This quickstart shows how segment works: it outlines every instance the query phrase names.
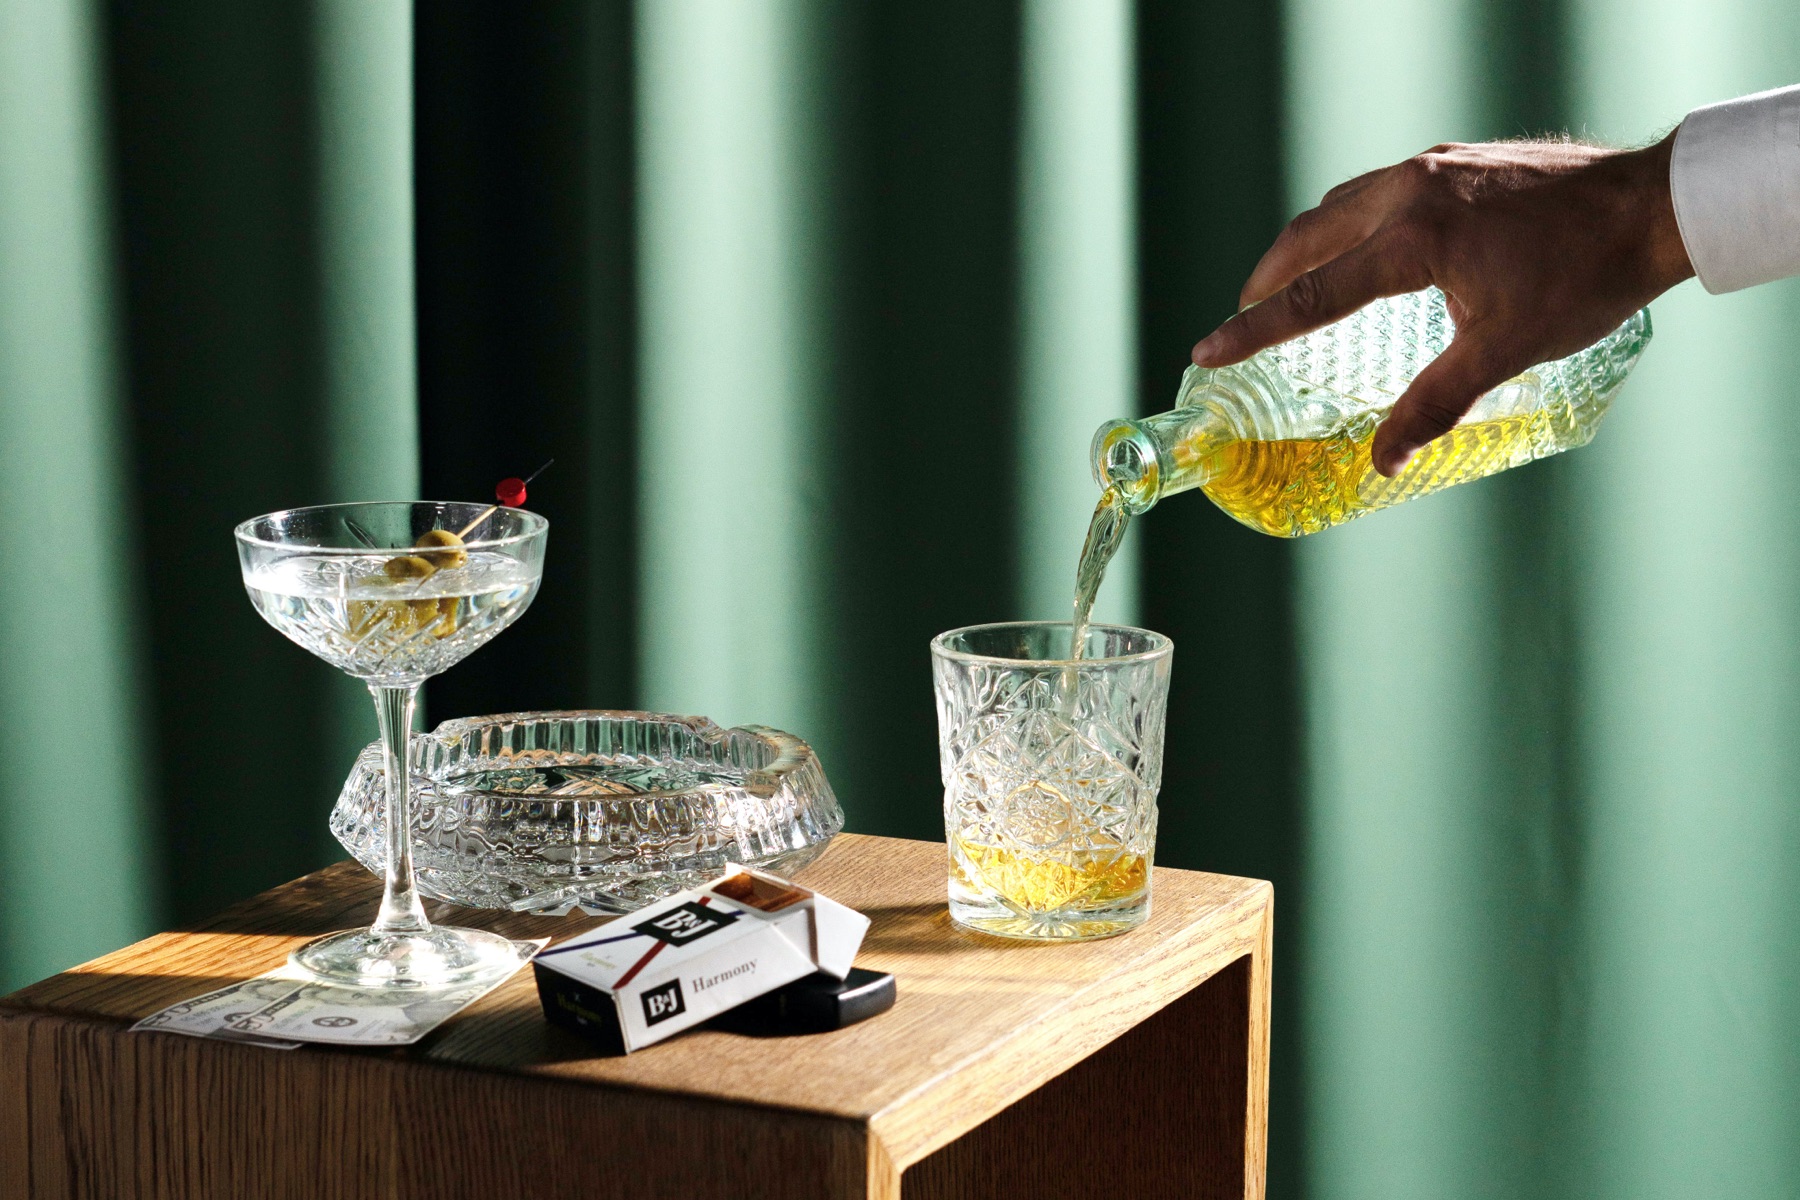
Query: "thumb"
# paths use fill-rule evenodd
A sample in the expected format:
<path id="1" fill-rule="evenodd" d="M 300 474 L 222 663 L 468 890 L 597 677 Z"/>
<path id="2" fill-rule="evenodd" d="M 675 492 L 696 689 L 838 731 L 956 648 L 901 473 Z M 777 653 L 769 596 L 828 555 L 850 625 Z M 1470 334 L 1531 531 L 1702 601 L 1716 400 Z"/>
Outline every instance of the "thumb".
<path id="1" fill-rule="evenodd" d="M 1480 397 L 1515 374 L 1504 366 L 1489 344 L 1480 325 L 1472 323 L 1459 329 L 1452 343 L 1415 378 L 1377 430 L 1372 445 L 1372 463 L 1379 473 L 1390 478 L 1400 472 L 1419 449 L 1453 429 Z"/>

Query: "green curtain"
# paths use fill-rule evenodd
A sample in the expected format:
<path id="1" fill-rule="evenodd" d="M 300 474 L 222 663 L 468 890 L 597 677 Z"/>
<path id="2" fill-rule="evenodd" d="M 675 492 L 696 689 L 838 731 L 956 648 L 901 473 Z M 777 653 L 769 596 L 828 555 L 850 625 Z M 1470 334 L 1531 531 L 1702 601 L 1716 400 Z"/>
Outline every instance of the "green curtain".
<path id="1" fill-rule="evenodd" d="M 1435 143 L 1563 129 L 1620 141 L 1649 139 L 1697 103 L 1800 79 L 1800 13 L 1769 1 L 1011 0 L 686 0 L 494 2 L 0 0 L 0 744 L 0 987 L 26 981 L 335 858 L 323 821 L 354 750 L 373 736 L 366 696 L 260 624 L 242 594 L 228 538 L 233 522 L 286 504 L 423 493 L 470 497 L 554 457 L 531 500 L 555 525 L 544 590 L 525 622 L 430 687 L 432 718 L 524 708 L 649 705 L 790 727 L 818 744 L 855 830 L 923 838 L 941 832 L 926 640 L 958 623 L 1062 613 L 1089 503 L 1085 442 L 1100 417 L 1166 406 L 1194 338 L 1231 309 L 1240 281 L 1286 218 L 1336 181 Z M 1790 1196 L 1800 1185 L 1800 1058 L 1786 1034 L 1800 1016 L 1800 818 L 1791 817 L 1800 699 L 1800 556 L 1787 550 L 1800 284 L 1715 299 L 1689 283 L 1656 305 L 1657 339 L 1594 447 L 1294 544 L 1256 537 L 1193 497 L 1159 507 L 1134 530 L 1102 609 L 1176 638 L 1160 861 L 1274 879 L 1279 900 L 1272 1196 Z"/>
<path id="2" fill-rule="evenodd" d="M 1727 298 L 1708 297 L 1690 283 L 1657 304 L 1655 345 L 1592 449 L 1296 546 L 1307 751 L 1302 1010 L 1310 1187 L 1328 1196 L 1785 1195 L 1800 1178 L 1792 1137 L 1800 1077 L 1788 1034 L 1796 1009 L 1795 833 L 1796 575 L 1782 530 L 1798 429 L 1790 412 L 1800 288 L 1791 282 Z M 1441 141 L 1515 135 L 1551 126 L 1625 142 L 1659 137 L 1693 105 L 1800 79 L 1800 23 L 1782 6 L 1578 3 L 1550 11 L 1394 2 L 1373 22 L 1366 4 L 1303 0 L 1290 7 L 1291 207 L 1357 170 Z"/>
<path id="3" fill-rule="evenodd" d="M 145 801 L 147 720 L 141 705 L 140 573 L 132 552 L 144 534 L 127 494 L 108 229 L 109 189 L 104 162 L 101 69 L 92 13 L 80 3 L 0 4 L 0 558 L 7 578 L 0 599 L 0 796 L 0 979 L 21 983 L 147 931 L 157 853 Z"/>
<path id="4" fill-rule="evenodd" d="M 237 582 L 230 526 L 256 513 L 306 500 L 413 495 L 418 479 L 414 369 L 409 6 L 399 3 L 99 5 L 77 0 L 7 0 L 0 12 L 0 400 L 5 423 L 0 542 L 8 583 L 1 600 L 0 709 L 9 766 L 0 782 L 0 978 L 18 984 L 176 920 L 192 919 L 334 854 L 322 821 L 355 748 L 370 739 L 366 695 L 270 638 Z"/>
<path id="5" fill-rule="evenodd" d="M 1585 1148 L 1616 1163 L 1621 1186 L 1654 1197 L 1710 1191 L 1773 1195 L 1793 1191 L 1800 1164 L 1793 1136 L 1800 1081 L 1790 1032 L 1800 1014 L 1800 930 L 1792 897 L 1800 876 L 1794 802 L 1800 757 L 1800 669 L 1792 631 L 1800 610 L 1800 573 L 1782 518 L 1794 504 L 1792 461 L 1800 440 L 1793 404 L 1800 284 L 1791 281 L 1718 299 L 1688 286 L 1661 306 L 1662 350 L 1615 442 L 1580 467 L 1582 519 L 1576 533 L 1592 567 L 1579 578 L 1578 599 L 1588 633 L 1577 666 L 1588 751 L 1590 841 L 1582 949 L 1593 973 L 1584 1087 L 1575 1099 L 1594 1113 Z M 1700 11 L 1662 2 L 1642 7 L 1594 1 L 1575 10 L 1573 94 L 1595 130 L 1628 137 L 1708 100 L 1800 79 L 1800 15 L 1790 6 L 1728 4 Z M 1731 920 L 1708 920 L 1682 896 L 1731 895 Z"/>
<path id="6" fill-rule="evenodd" d="M 92 13 L 108 82 L 96 100 L 109 116 L 109 176 L 119 335 L 124 343 L 132 490 L 123 507 L 136 521 L 146 702 L 138 709 L 152 739 L 140 760 L 150 772 L 160 840 L 161 919 L 189 919 L 321 862 L 336 851 L 321 823 L 356 748 L 370 739 L 366 694 L 270 637 L 236 580 L 230 527 L 242 518 L 302 502 L 412 496 L 418 484 L 412 305 L 410 15 L 406 3 L 324 0 L 258 5 L 199 0 L 173 5 L 122 3 Z"/>
<path id="7" fill-rule="evenodd" d="M 1019 326 L 1017 338 L 1019 437 L 1016 490 L 1020 525 L 1017 615 L 1061 620 L 1071 601 L 1071 555 L 1077 555 L 1095 500 L 1085 436 L 1108 418 L 1135 411 L 1136 305 L 1135 111 L 1134 12 L 1125 0 L 1027 3 L 1022 11 L 1018 232 Z M 1140 546 L 1130 541 L 1119 549 L 1095 619 L 1137 624 Z"/>

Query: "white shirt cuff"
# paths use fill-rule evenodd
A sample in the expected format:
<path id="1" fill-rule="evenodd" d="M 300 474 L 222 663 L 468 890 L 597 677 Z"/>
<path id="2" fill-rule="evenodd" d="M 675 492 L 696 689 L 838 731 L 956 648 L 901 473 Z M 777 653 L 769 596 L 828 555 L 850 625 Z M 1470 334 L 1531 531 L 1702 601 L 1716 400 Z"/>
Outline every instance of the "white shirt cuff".
<path id="1" fill-rule="evenodd" d="M 1698 108 L 1688 115 L 1677 132 L 1670 167 L 1671 193 L 1680 234 L 1702 286 L 1710 293 L 1722 293 L 1800 274 L 1800 85 Z"/>

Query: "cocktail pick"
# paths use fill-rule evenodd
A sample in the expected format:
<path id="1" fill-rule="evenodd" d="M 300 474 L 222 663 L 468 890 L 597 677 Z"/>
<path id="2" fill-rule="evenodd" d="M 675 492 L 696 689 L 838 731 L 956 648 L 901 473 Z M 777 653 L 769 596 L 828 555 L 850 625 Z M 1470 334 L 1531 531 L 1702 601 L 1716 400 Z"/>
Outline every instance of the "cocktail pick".
<path id="1" fill-rule="evenodd" d="M 523 504 L 527 495 L 526 486 L 554 463 L 553 457 L 523 479 L 512 477 L 502 480 L 496 489 L 496 496 L 500 503 L 490 507 L 457 534 L 459 539 L 466 540 L 471 532 L 485 522 L 502 506 L 517 507 Z"/>
<path id="2" fill-rule="evenodd" d="M 361 524 L 352 519 L 347 518 L 345 523 L 350 532 L 368 549 L 380 549 L 373 538 Z"/>

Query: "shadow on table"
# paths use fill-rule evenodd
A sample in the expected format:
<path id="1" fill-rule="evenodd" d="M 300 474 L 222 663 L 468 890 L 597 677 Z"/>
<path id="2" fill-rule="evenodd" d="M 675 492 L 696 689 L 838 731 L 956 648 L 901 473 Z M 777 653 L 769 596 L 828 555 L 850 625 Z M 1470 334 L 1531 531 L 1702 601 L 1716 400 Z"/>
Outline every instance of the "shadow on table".
<path id="1" fill-rule="evenodd" d="M 858 910 L 871 919 L 872 925 L 862 944 L 863 952 L 956 954 L 975 945 L 985 951 L 1036 951 L 1048 946 L 1068 945 L 1061 942 L 998 937 L 973 932 L 953 925 L 944 901 L 923 904 L 867 907 Z"/>
<path id="2" fill-rule="evenodd" d="M 376 916 L 381 894 L 381 881 L 354 862 L 344 861 L 276 889 L 247 899 L 211 917 L 178 925 L 170 932 L 264 936 L 304 939 L 352 928 L 367 927 Z M 614 918 L 580 913 L 558 916 L 469 908 L 438 900 L 425 899 L 426 916 L 434 923 L 492 930 L 514 939 L 548 938 L 557 942 Z"/>

